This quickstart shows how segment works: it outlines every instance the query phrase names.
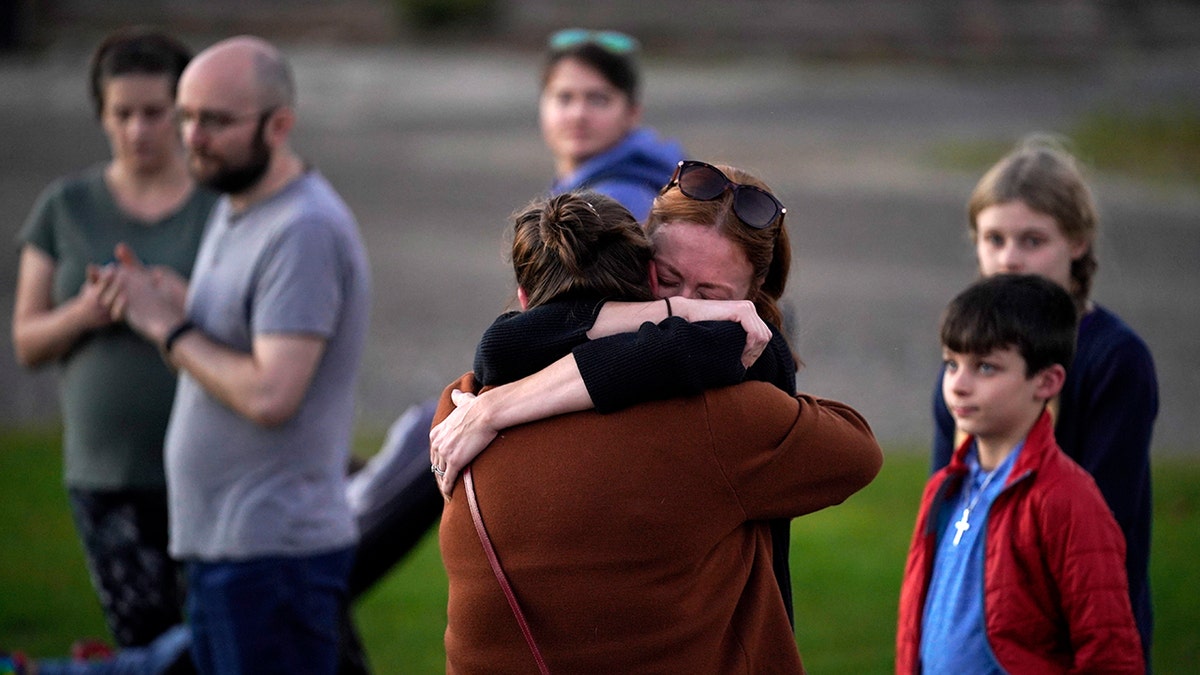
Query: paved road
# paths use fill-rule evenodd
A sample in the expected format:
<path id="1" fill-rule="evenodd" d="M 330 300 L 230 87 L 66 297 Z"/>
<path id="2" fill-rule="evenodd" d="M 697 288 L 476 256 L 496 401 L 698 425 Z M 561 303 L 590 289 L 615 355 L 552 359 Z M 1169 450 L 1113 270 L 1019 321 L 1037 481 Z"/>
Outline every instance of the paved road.
<path id="1" fill-rule="evenodd" d="M 928 442 L 928 400 L 937 365 L 936 323 L 943 304 L 975 275 L 962 217 L 964 201 L 981 168 L 947 169 L 931 160 L 937 150 L 985 141 L 1008 143 L 1033 130 L 1067 130 L 1080 113 L 1112 105 L 1130 109 L 1200 97 L 1196 53 L 1175 56 L 1114 58 L 1090 68 L 1056 71 L 957 69 L 893 65 L 815 65 L 760 58 L 739 62 L 653 61 L 647 71 L 647 121 L 684 141 L 694 156 L 741 165 L 763 174 L 788 207 L 796 263 L 787 298 L 794 312 L 794 345 L 808 365 L 799 378 L 801 389 L 851 402 L 865 412 L 885 444 Z M 534 123 L 538 54 L 369 48 L 296 47 L 291 50 L 299 81 L 301 120 L 297 147 L 340 188 L 362 223 L 376 281 L 373 322 L 361 389 L 362 425 L 378 428 L 470 367 L 475 340 L 511 297 L 512 285 L 501 242 L 507 215 L 546 186 L 551 169 Z M 1195 346 L 1200 327 L 1200 196 L 1195 188 L 1151 187 L 1110 175 L 1094 181 L 1104 216 L 1097 298 L 1121 314 L 1147 339 L 1157 359 L 1163 395 L 1155 452 L 1200 451 L 1200 359 Z M 61 49 L 37 58 L 0 61 L 1 213 L 6 214 L 3 236 L 11 240 L 39 190 L 53 177 L 105 156 L 103 141 L 87 113 L 81 74 L 84 55 Z M 0 425 L 54 417 L 53 375 L 22 373 L 7 354 L 0 356 Z M 0 348 L 11 354 L 8 325 L 16 256 L 0 257 L 0 309 L 6 321 Z"/>

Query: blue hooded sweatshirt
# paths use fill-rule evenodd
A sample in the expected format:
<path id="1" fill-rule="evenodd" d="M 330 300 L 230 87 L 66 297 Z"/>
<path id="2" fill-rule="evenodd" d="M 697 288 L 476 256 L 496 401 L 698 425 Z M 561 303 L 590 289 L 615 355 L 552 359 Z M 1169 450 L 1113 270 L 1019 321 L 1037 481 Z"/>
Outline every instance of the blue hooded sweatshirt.
<path id="1" fill-rule="evenodd" d="M 578 189 L 590 189 L 613 198 L 630 210 L 639 223 L 645 221 L 654 198 L 670 179 L 679 161 L 684 159 L 683 145 L 672 139 L 662 139 L 651 129 L 642 127 L 632 131 L 614 147 L 586 161 L 572 174 L 554 182 L 550 192 L 555 195 Z"/>

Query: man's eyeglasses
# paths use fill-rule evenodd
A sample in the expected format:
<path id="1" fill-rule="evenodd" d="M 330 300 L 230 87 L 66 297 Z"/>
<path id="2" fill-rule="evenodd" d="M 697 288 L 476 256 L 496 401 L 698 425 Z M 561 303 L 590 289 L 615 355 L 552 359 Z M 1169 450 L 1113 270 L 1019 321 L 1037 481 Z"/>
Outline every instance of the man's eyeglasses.
<path id="1" fill-rule="evenodd" d="M 555 51 L 569 49 L 585 43 L 594 44 L 616 55 L 624 55 L 637 51 L 639 47 L 638 40 L 628 35 L 615 31 L 597 31 L 585 29 L 572 28 L 558 31 L 550 36 L 548 43 L 549 48 Z"/>
<path id="2" fill-rule="evenodd" d="M 755 229 L 766 229 L 777 219 L 786 214 L 786 208 L 770 193 L 756 186 L 734 183 L 722 172 L 714 166 L 701 161 L 685 160 L 679 163 L 671 180 L 663 189 L 660 194 L 677 185 L 683 195 L 694 200 L 707 201 L 718 199 L 728 190 L 732 190 L 733 196 L 732 208 L 734 215 L 746 225 Z"/>
<path id="3" fill-rule="evenodd" d="M 177 126 L 195 125 L 198 129 L 207 133 L 219 133 L 246 121 L 256 119 L 260 125 L 277 110 L 276 105 L 256 112 L 237 114 L 221 111 L 203 111 L 175 110 L 175 118 Z"/>

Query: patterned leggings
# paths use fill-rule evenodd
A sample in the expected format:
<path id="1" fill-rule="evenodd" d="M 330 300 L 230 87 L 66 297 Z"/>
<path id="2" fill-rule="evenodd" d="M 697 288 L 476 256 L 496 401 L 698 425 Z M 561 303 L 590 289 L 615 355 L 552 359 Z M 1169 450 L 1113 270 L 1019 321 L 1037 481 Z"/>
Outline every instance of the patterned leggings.
<path id="1" fill-rule="evenodd" d="M 182 620 L 183 587 L 180 569 L 167 553 L 167 508 L 165 490 L 97 491 L 69 488 L 68 497 L 75 523 L 84 545 L 91 581 L 98 595 L 109 628 L 117 644 L 122 647 L 145 645 Z"/>

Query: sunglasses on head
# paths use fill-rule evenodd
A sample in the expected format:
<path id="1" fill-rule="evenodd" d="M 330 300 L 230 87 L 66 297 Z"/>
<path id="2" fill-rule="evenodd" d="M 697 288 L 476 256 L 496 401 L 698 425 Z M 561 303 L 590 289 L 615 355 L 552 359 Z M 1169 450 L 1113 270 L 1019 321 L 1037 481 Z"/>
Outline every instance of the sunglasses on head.
<path id="1" fill-rule="evenodd" d="M 685 160 L 679 163 L 671 180 L 663 189 L 662 194 L 677 184 L 683 196 L 700 201 L 711 201 L 720 197 L 729 189 L 733 194 L 732 208 L 734 215 L 746 225 L 755 229 L 766 229 L 772 222 L 786 214 L 786 209 L 771 193 L 756 186 L 734 183 L 722 172 L 714 166 L 701 161 Z"/>
<path id="2" fill-rule="evenodd" d="M 554 51 L 569 49 L 585 43 L 594 44 L 614 54 L 623 55 L 631 53 L 638 50 L 639 44 L 636 39 L 626 34 L 614 31 L 597 31 L 585 29 L 574 28 L 561 30 L 551 35 L 548 41 L 548 46 Z"/>

